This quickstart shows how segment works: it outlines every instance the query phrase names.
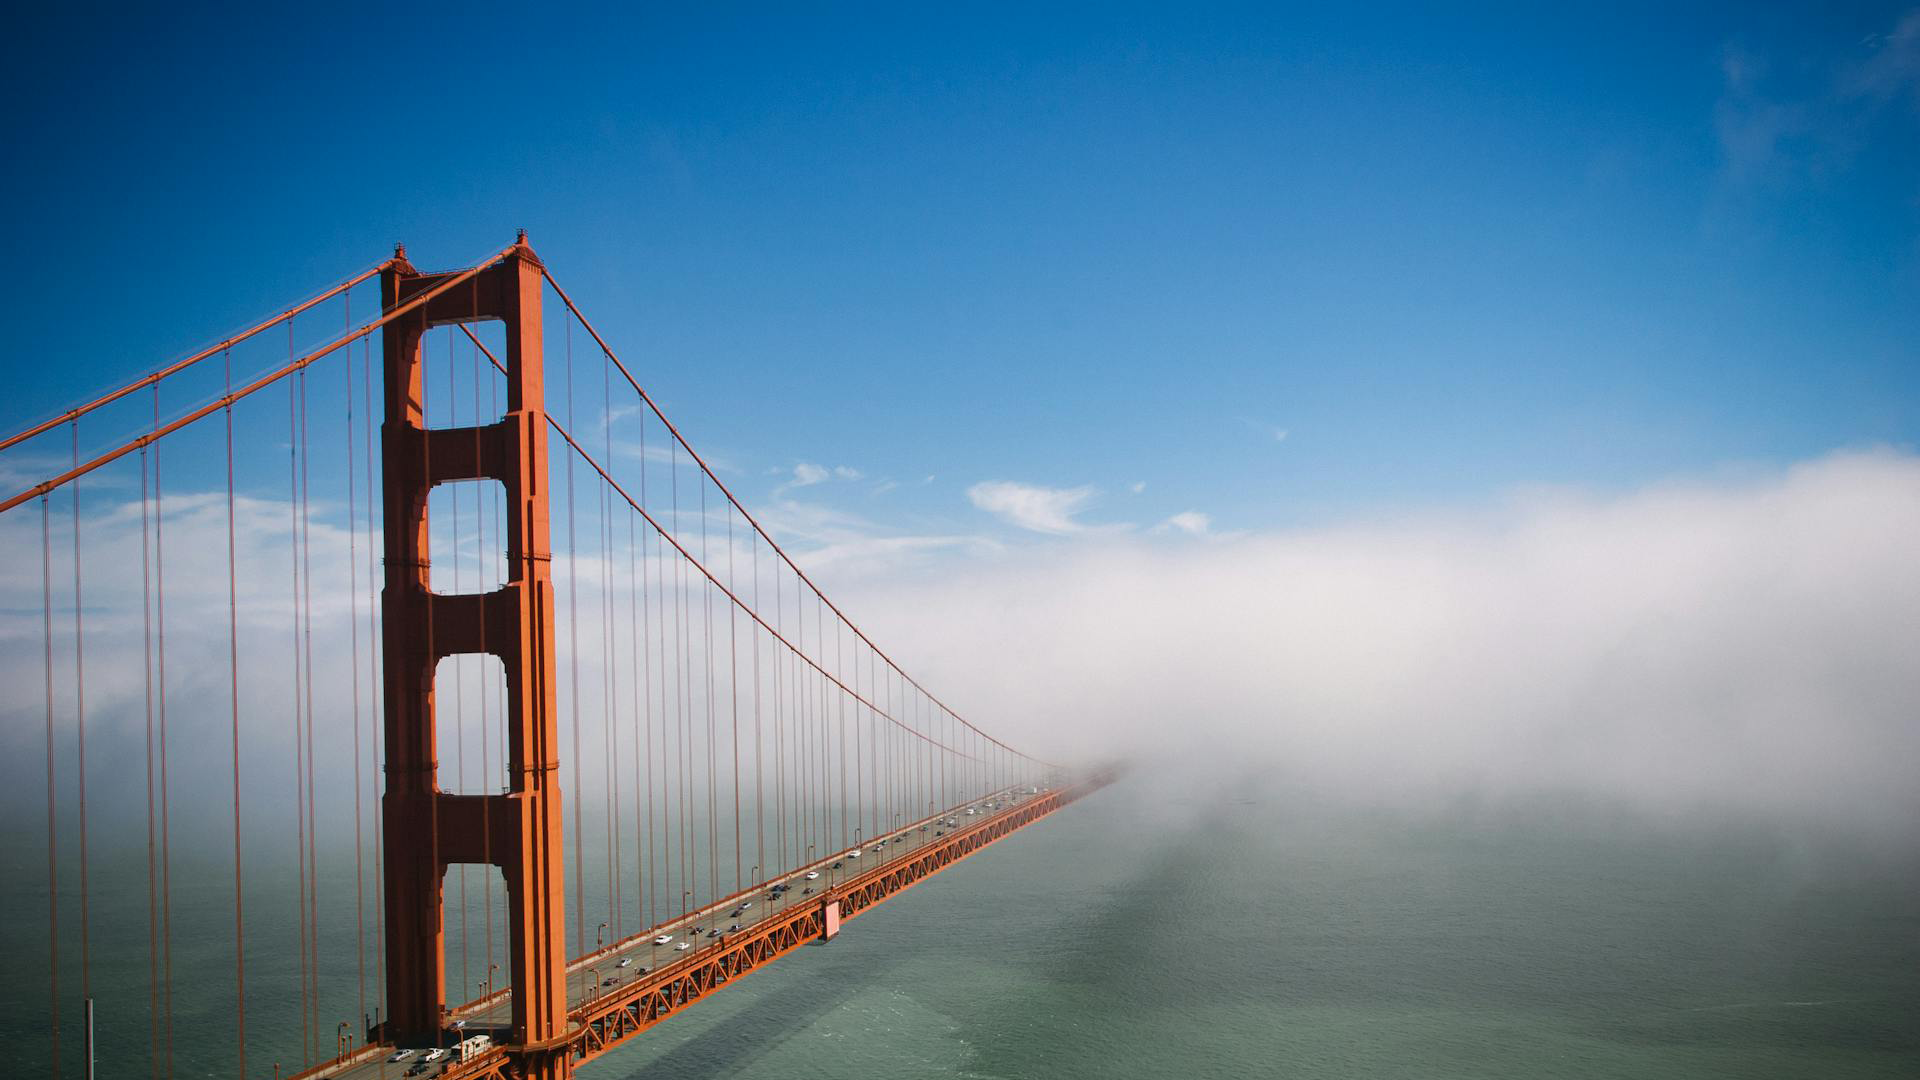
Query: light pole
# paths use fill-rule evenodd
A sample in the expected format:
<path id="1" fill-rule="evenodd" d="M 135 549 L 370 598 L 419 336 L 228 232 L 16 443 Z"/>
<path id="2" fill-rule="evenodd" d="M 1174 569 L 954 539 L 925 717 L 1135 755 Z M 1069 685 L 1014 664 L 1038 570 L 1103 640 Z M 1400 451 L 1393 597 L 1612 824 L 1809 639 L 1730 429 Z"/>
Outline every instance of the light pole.
<path id="1" fill-rule="evenodd" d="M 589 977 L 589 998 L 597 998 L 599 987 L 599 977 L 597 968 L 590 967 L 587 970 Z"/>
<path id="2" fill-rule="evenodd" d="M 602 921 L 598 926 L 596 933 L 596 952 L 603 946 L 604 933 L 608 927 L 608 923 Z"/>

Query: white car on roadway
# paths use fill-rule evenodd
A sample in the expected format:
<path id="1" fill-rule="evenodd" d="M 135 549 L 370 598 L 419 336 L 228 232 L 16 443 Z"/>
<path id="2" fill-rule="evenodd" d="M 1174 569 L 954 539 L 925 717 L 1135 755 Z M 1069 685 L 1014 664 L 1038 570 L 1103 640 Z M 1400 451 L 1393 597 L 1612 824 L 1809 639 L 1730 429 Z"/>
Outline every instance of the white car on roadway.
<path id="1" fill-rule="evenodd" d="M 820 872 L 816 870 L 813 870 L 808 872 L 804 875 L 806 880 L 817 880 L 820 876 Z"/>
<path id="2" fill-rule="evenodd" d="M 422 1060 L 428 1062 L 436 1061 L 446 1056 L 449 1052 L 444 1048 L 435 1048 L 426 1053 Z"/>
<path id="3" fill-rule="evenodd" d="M 389 1063 L 396 1063 L 408 1059 L 414 1054 L 414 1050 L 410 1048 L 399 1049 L 387 1059 Z"/>
<path id="4" fill-rule="evenodd" d="M 631 966 L 633 963 L 632 957 L 625 957 L 618 961 L 617 967 L 624 968 Z"/>
<path id="5" fill-rule="evenodd" d="M 861 849 L 855 848 L 848 851 L 848 858 L 859 858 L 861 855 Z"/>
<path id="6" fill-rule="evenodd" d="M 654 945 L 664 945 L 673 941 L 673 934 L 662 934 L 657 936 L 654 940 Z"/>
<path id="7" fill-rule="evenodd" d="M 684 941 L 674 946 L 676 951 L 684 951 L 690 949 L 693 945 L 689 942 Z"/>

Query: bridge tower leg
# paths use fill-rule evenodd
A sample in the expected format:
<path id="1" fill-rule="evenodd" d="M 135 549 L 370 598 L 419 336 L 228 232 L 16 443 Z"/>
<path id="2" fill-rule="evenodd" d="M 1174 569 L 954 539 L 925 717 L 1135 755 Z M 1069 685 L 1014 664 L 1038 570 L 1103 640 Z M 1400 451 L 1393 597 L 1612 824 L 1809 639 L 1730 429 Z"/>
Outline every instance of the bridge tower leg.
<path id="1" fill-rule="evenodd" d="M 499 866 L 508 891 L 513 1047 L 524 1076 L 540 1080 L 570 1076 L 565 979 L 563 836 L 556 725 L 553 589 L 551 584 L 547 440 L 542 371 L 542 268 L 523 237 L 504 259 L 387 325 L 383 334 L 386 410 L 382 432 L 385 513 L 383 610 L 386 782 L 383 796 L 388 1017 L 382 1032 L 388 1040 L 439 1042 L 447 1035 L 442 885 L 447 867 L 467 862 Z M 434 675 L 442 658 L 465 653 L 494 654 L 505 667 L 508 784 L 505 792 L 472 795 L 443 792 L 437 778 Z M 485 477 L 502 483 L 505 501 L 507 582 L 493 593 L 435 594 L 429 582 L 428 493 L 437 484 Z M 426 429 L 422 391 L 422 337 L 431 325 L 503 321 L 508 409 L 497 423 L 476 427 Z M 400 251 L 380 276 L 385 310 L 430 292 L 457 275 L 417 273 Z"/>

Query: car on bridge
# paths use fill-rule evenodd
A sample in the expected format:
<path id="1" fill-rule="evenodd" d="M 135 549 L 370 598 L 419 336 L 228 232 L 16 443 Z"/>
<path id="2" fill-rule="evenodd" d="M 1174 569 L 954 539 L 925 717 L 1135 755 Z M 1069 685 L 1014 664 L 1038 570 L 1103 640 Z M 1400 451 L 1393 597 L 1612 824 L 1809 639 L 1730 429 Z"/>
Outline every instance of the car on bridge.
<path id="1" fill-rule="evenodd" d="M 673 934 L 662 934 L 656 936 L 653 943 L 656 945 L 666 945 L 673 941 Z"/>
<path id="2" fill-rule="evenodd" d="M 633 963 L 633 959 L 630 957 L 623 957 L 619 961 L 616 966 L 621 968 L 630 967 Z"/>
<path id="3" fill-rule="evenodd" d="M 398 1050 L 388 1058 L 388 1063 L 397 1063 L 412 1057 L 415 1051 L 410 1048 L 403 1048 Z"/>
<path id="4" fill-rule="evenodd" d="M 817 880 L 820 876 L 820 872 L 816 870 L 809 870 L 804 876 L 806 880 Z M 738 912 L 735 913 L 737 916 Z"/>
<path id="5" fill-rule="evenodd" d="M 436 1048 L 429 1051 L 423 1058 L 423 1062 L 431 1062 L 439 1060 L 447 1056 L 448 1052 L 445 1048 Z"/>

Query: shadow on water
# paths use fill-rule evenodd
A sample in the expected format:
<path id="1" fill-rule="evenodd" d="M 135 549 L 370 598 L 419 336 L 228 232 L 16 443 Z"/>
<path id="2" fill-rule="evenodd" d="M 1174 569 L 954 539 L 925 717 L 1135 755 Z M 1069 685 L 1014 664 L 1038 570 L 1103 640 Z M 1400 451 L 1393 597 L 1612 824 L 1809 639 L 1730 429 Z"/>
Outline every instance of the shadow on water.
<path id="1" fill-rule="evenodd" d="M 831 956 L 833 950 L 810 948 L 799 954 L 781 958 L 785 963 L 799 963 L 801 955 L 817 958 L 799 973 L 802 977 L 775 991 L 754 996 L 751 1003 L 723 1024 L 691 1037 L 667 1052 L 625 1072 L 609 1071 L 608 1076 L 639 1080 L 660 1077 L 695 1080 L 732 1076 L 809 1027 L 881 977 L 883 973 L 899 965 L 900 961 L 878 959 L 870 952 L 841 956 Z"/>

